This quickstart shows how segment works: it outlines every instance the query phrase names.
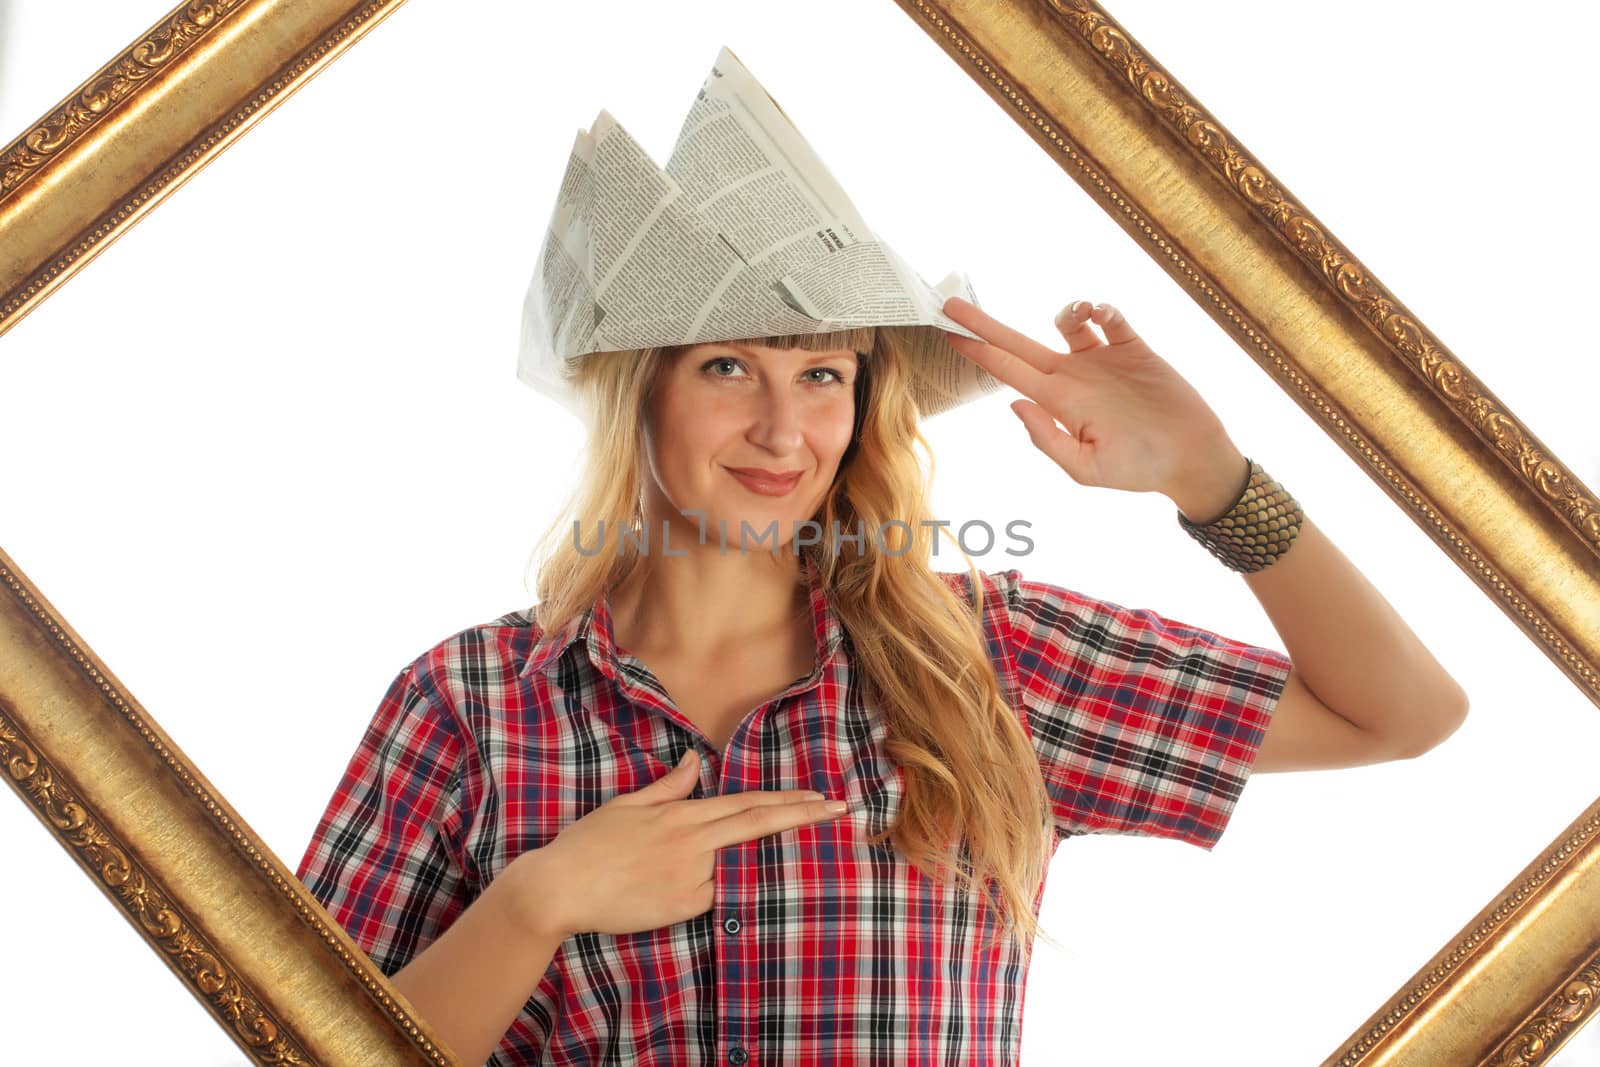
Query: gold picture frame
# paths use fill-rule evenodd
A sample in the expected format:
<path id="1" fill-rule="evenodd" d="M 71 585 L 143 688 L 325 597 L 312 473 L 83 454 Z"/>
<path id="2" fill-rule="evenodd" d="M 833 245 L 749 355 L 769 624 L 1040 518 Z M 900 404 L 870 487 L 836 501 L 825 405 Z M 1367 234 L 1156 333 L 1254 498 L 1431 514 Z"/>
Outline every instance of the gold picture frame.
<path id="1" fill-rule="evenodd" d="M 1595 702 L 1600 524 L 1593 495 L 1103 9 L 1087 3 L 896 3 L 1084 188 Z M 14 790 L 240 1046 L 259 1063 L 452 1063 L 425 1025 L 8 557 L 0 557 L 0 746 Z M 12 325 L 245 130 L 397 7 L 399 3 L 219 2 L 177 7 L 0 154 L 0 333 Z M 1328 1064 L 1532 1062 L 1545 1059 L 1585 1021 L 1600 980 L 1592 875 L 1600 803 L 1585 811 L 1329 1057 Z"/>

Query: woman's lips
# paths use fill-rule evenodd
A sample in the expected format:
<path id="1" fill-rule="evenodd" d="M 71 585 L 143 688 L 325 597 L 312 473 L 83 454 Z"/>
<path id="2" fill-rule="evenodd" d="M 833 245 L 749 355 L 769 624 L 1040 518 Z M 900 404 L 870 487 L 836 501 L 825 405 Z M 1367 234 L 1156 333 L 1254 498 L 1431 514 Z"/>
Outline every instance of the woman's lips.
<path id="1" fill-rule="evenodd" d="M 783 496 L 793 491 L 801 477 L 798 473 L 785 479 L 770 479 L 730 469 L 730 473 L 748 489 L 760 495 L 769 496 Z"/>

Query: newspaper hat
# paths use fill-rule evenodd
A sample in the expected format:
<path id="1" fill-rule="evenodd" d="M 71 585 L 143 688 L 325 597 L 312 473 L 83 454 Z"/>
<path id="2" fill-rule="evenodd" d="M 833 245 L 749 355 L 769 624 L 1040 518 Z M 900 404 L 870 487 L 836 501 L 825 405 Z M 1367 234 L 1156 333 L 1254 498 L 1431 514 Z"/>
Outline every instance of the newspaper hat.
<path id="1" fill-rule="evenodd" d="M 576 397 L 562 376 L 562 363 L 596 352 L 785 335 L 825 333 L 852 327 L 902 326 L 911 350 L 911 392 L 923 416 L 933 415 L 999 388 L 1003 383 L 951 347 L 939 330 L 977 337 L 940 310 L 950 295 L 978 304 L 967 276 L 955 272 L 931 287 L 871 231 L 788 117 L 728 48 L 723 47 L 685 120 L 666 168 L 661 168 L 603 108 L 589 131 L 578 132 L 524 302 L 517 377 L 578 414 Z"/>

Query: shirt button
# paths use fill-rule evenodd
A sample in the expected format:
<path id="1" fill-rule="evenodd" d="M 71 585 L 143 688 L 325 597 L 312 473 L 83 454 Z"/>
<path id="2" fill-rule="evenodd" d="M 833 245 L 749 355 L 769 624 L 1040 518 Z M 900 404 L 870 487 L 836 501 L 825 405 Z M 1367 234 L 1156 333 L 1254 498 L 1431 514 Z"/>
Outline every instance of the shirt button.
<path id="1" fill-rule="evenodd" d="M 728 1057 L 729 1062 L 735 1065 L 741 1065 L 747 1062 L 748 1058 L 748 1054 L 744 1048 L 736 1046 L 730 1050 Z"/>
<path id="2" fill-rule="evenodd" d="M 741 928 L 741 922 L 736 918 L 731 917 L 724 920 L 723 927 L 726 932 L 730 934 L 737 934 Z"/>

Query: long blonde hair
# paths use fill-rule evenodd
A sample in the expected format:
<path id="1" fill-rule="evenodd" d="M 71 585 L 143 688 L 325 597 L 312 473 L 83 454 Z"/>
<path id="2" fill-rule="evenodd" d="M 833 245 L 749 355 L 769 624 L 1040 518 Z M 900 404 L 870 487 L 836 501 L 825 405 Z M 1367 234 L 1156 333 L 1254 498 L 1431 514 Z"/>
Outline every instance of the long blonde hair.
<path id="1" fill-rule="evenodd" d="M 1000 919 L 1020 935 L 1026 961 L 1036 934 L 1056 944 L 1041 928 L 1033 909 L 1054 845 L 1050 805 L 1035 751 L 1003 694 L 982 634 L 978 605 L 969 604 L 931 568 L 930 497 L 933 463 L 909 380 L 917 327 L 874 327 L 825 333 L 751 339 L 745 343 L 820 351 L 851 349 L 862 355 L 857 391 L 856 435 L 817 514 L 810 517 L 824 531 L 869 531 L 865 538 L 824 537 L 799 549 L 815 562 L 847 635 L 870 701 L 886 721 L 886 752 L 904 772 L 904 797 L 896 823 L 872 842 L 890 838 L 909 862 L 931 878 L 956 878 L 966 892 L 976 893 L 979 881 Z M 565 369 L 587 422 L 586 465 L 561 515 L 545 530 L 532 555 L 538 559 L 536 620 L 547 634 L 568 624 L 632 569 L 640 555 L 636 540 L 620 533 L 641 523 L 644 494 L 644 415 L 651 388 L 681 346 L 663 346 L 586 356 Z M 580 552 L 567 532 L 580 518 L 586 528 L 601 520 L 600 544 Z M 976 566 L 962 550 L 975 592 L 983 589 Z M 951 864 L 950 844 L 959 836 L 965 855 Z M 918 461 L 916 447 L 929 456 L 926 471 Z"/>

